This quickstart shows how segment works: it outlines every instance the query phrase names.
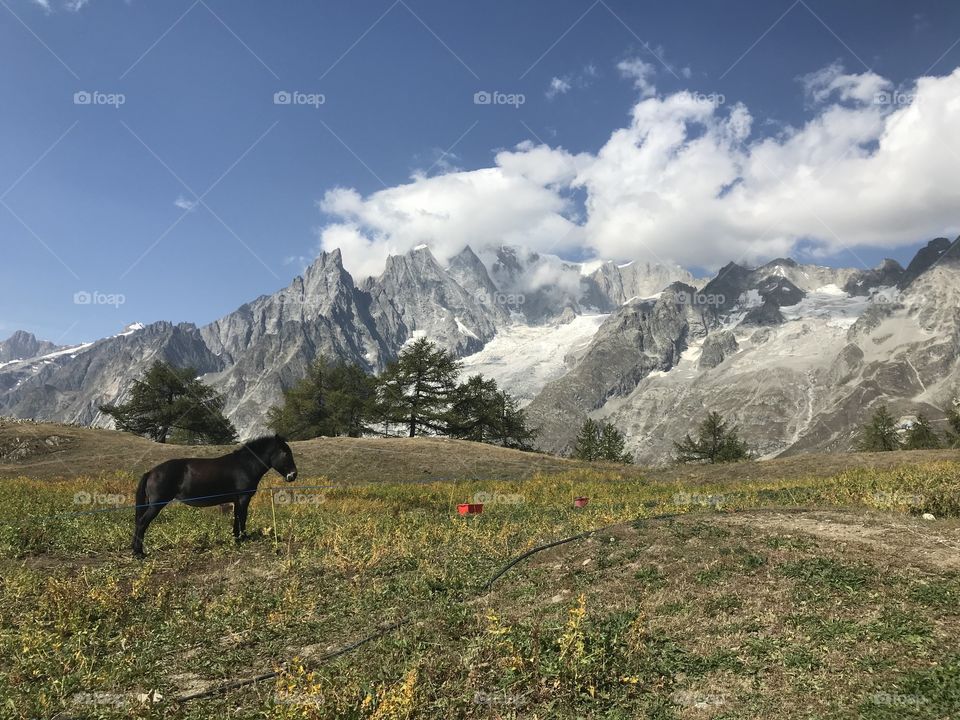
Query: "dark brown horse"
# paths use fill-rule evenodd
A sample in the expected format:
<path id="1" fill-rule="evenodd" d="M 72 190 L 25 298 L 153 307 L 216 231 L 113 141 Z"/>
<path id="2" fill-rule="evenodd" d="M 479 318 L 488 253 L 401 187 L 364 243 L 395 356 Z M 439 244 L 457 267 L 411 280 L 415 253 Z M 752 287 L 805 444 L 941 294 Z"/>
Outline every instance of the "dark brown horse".
<path id="1" fill-rule="evenodd" d="M 281 436 L 269 436 L 247 442 L 231 453 L 215 458 L 187 458 L 170 460 L 160 464 L 142 476 L 136 492 L 136 518 L 132 549 L 135 557 L 143 557 L 143 539 L 148 526 L 162 509 L 174 499 L 192 506 L 209 506 L 232 502 L 234 506 L 234 519 L 233 532 L 237 543 L 246 538 L 246 524 L 248 507 L 262 477 L 273 468 L 290 482 L 297 478 L 297 470 L 290 447 Z"/>

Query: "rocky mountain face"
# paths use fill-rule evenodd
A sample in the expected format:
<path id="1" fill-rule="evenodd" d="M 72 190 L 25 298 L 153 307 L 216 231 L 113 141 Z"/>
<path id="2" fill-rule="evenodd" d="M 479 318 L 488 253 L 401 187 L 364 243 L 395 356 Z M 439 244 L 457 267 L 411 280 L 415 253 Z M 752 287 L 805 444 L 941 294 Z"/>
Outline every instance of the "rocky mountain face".
<path id="1" fill-rule="evenodd" d="M 22 331 L 17 331 L 9 338 L 0 342 L 0 363 L 5 363 L 32 358 L 50 353 L 58 349 L 53 342 L 38 340 L 33 334 Z"/>
<path id="2" fill-rule="evenodd" d="M 674 442 L 693 430 L 709 409 L 737 424 L 755 451 L 764 456 L 810 451 L 848 450 L 854 443 L 856 434 L 879 402 L 887 403 L 895 416 L 911 416 L 920 411 L 942 427 L 950 401 L 960 393 L 960 240 L 952 244 L 934 240 L 906 270 L 889 260 L 870 272 L 807 267 L 781 259 L 755 269 L 730 264 L 696 294 L 709 311 L 696 314 L 669 313 L 674 322 L 659 325 L 656 346 L 671 349 L 647 370 L 620 359 L 623 383 L 607 392 L 585 392 L 586 382 L 611 364 L 604 350 L 625 342 L 635 360 L 646 357 L 646 341 L 638 340 L 636 328 L 646 308 L 630 302 L 610 315 L 578 362 L 565 376 L 547 386 L 527 409 L 532 419 L 550 430 L 544 435 L 544 449 L 561 452 L 569 449 L 582 419 L 589 416 L 613 422 L 627 434 L 629 447 L 641 463 L 665 463 L 672 457 Z"/>
<path id="3" fill-rule="evenodd" d="M 519 323 L 540 323 L 552 326 L 582 313 L 584 307 L 609 309 L 620 304 L 625 293 L 647 292 L 679 270 L 653 266 L 622 273 L 615 265 L 587 277 L 578 265 L 508 247 L 500 248 L 500 262 L 513 265 L 492 265 L 503 284 L 497 284 L 480 258 L 468 246 L 443 268 L 425 245 L 404 255 L 389 258 L 383 274 L 357 284 L 343 266 L 340 251 L 322 253 L 304 273 L 278 292 L 260 297 L 200 329 L 188 324 L 153 323 L 145 328 L 134 325 L 118 335 L 71 348 L 58 348 L 21 331 L 0 345 L 0 414 L 100 425 L 111 422 L 95 409 L 100 404 L 122 400 L 131 384 L 155 358 L 196 369 L 202 378 L 226 396 L 225 412 L 245 437 L 265 431 L 266 409 L 280 401 L 283 390 L 304 376 L 308 364 L 320 354 L 357 363 L 372 373 L 382 370 L 408 340 L 424 335 L 462 357 L 478 351 L 499 333 Z"/>
<path id="4" fill-rule="evenodd" d="M 708 410 L 716 410 L 740 426 L 742 434 L 760 455 L 850 448 L 856 431 L 879 402 L 887 402 L 896 415 L 923 413 L 940 423 L 950 399 L 960 391 L 960 245 L 940 238 L 921 250 L 906 269 L 890 260 L 871 270 L 818 267 L 783 258 L 753 268 L 731 263 L 706 282 L 698 282 L 685 269 L 642 263 L 575 263 L 505 245 L 478 256 L 469 246 L 442 266 L 425 245 L 389 259 L 381 276 L 357 281 L 344 269 L 339 251 L 321 254 L 304 274 L 279 291 L 258 298 L 204 327 L 163 322 L 128 328 L 116 336 L 64 349 L 21 332 L 0 344 L 0 414 L 101 425 L 110 423 L 96 410 L 98 404 L 123 400 L 132 383 L 155 358 L 193 368 L 226 398 L 226 412 L 245 438 L 263 431 L 266 412 L 319 354 L 354 362 L 372 372 L 380 372 L 410 339 L 425 336 L 441 345 L 530 400 L 526 409 L 544 450 L 567 452 L 583 418 L 611 420 L 627 433 L 629 446 L 640 463 L 668 462 L 675 441 L 694 428 Z"/>
<path id="5" fill-rule="evenodd" d="M 154 359 L 162 359 L 176 365 L 194 367 L 202 374 L 222 369 L 223 361 L 209 350 L 196 327 L 186 323 L 177 325 L 167 322 L 158 322 L 134 332 L 122 334 L 73 348 L 68 348 L 0 367 L 0 413 L 22 418 L 48 419 L 83 424 L 102 425 L 105 421 L 97 409 L 97 405 L 113 401 L 124 394 L 133 379 L 141 377 Z"/>

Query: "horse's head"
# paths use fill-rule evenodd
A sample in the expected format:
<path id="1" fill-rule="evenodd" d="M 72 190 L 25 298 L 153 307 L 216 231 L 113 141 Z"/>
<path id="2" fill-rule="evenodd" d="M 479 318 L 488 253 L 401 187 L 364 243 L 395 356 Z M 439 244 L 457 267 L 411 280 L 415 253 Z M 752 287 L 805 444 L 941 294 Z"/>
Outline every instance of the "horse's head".
<path id="1" fill-rule="evenodd" d="M 293 456 L 292 450 L 285 439 L 277 434 L 275 441 L 269 460 L 270 466 L 279 473 L 289 482 L 296 480 L 298 472 Z"/>

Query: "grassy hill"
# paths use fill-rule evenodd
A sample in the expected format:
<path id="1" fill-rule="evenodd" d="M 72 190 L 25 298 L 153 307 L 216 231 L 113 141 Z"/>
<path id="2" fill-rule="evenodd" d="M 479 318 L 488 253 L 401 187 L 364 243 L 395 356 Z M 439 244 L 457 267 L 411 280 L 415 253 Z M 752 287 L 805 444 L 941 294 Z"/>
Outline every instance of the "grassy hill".
<path id="1" fill-rule="evenodd" d="M 920 462 L 960 461 L 960 450 L 916 451 L 822 455 L 798 455 L 774 460 L 713 466 L 684 466 L 652 469 L 578 461 L 539 453 L 529 453 L 461 440 L 422 438 L 324 438 L 290 443 L 302 477 L 326 477 L 332 482 L 398 482 L 476 479 L 517 479 L 586 468 L 600 468 L 616 476 L 695 485 L 724 480 L 753 481 L 799 476 L 828 477 L 849 469 L 891 469 L 913 466 Z M 187 446 L 160 444 L 128 433 L 70 425 L 0 420 L 0 478 L 27 475 L 36 479 L 95 478 L 123 472 L 136 477 L 162 461 L 175 457 L 219 455 L 233 450 L 235 446 Z"/>
<path id="2" fill-rule="evenodd" d="M 325 476 L 336 482 L 418 481 L 422 480 L 475 478 L 506 479 L 532 476 L 538 472 L 558 472 L 587 466 L 583 463 L 536 453 L 526 453 L 494 446 L 444 438 L 320 438 L 291 443 L 301 476 Z M 170 458 L 192 456 L 207 457 L 231 452 L 236 446 L 185 446 L 161 444 L 128 433 L 84 427 L 46 423 L 0 421 L 0 478 L 27 475 L 36 478 L 100 477 L 122 471 L 137 477 L 155 465 Z"/>
<path id="3" fill-rule="evenodd" d="M 645 470 L 586 464 L 442 440 L 326 440 L 295 444 L 302 476 L 291 486 L 271 479 L 252 503 L 250 525 L 256 539 L 238 546 L 230 539 L 230 520 L 215 509 L 167 507 L 147 534 L 147 560 L 129 557 L 131 486 L 141 468 L 182 451 L 116 433 L 48 425 L 0 426 L 0 662 L 0 717 L 80 718 L 644 718 L 673 719 L 792 718 L 950 719 L 960 710 L 960 464 L 957 453 L 900 453 L 800 458 L 713 468 Z M 482 493 L 488 502 L 482 515 L 461 518 L 454 507 Z M 572 537 L 512 564 L 521 554 Z M 586 509 L 572 508 L 576 496 L 590 496 Z"/>

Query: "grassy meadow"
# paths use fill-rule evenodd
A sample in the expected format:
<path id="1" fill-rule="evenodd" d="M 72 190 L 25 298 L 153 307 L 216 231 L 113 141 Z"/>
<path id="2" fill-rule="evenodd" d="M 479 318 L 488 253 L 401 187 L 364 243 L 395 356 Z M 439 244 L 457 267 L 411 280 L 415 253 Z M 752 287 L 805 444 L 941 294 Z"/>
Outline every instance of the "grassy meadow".
<path id="1" fill-rule="evenodd" d="M 166 508 L 148 532 L 146 561 L 129 557 L 135 473 L 98 467 L 96 474 L 3 473 L 0 490 L 0 716 L 12 718 L 869 718 L 960 718 L 960 462 L 913 454 L 901 466 L 823 468 L 812 460 L 762 472 L 763 462 L 685 475 L 576 465 L 524 473 L 506 464 L 495 480 L 480 480 L 446 460 L 457 481 L 408 478 L 360 483 L 360 474 L 302 474 L 292 486 L 268 475 L 252 506 L 249 526 L 256 538 L 237 547 L 230 536 L 231 515 L 177 505 Z M 533 554 L 485 588 L 491 576 L 518 554 L 544 543 L 602 527 L 584 538 Z M 185 697 L 269 672 L 277 675 L 226 692 L 187 701 Z M 324 656 L 403 619 L 396 628 L 330 660 Z M 461 518 L 455 507 L 483 493 L 484 514 Z M 572 508 L 576 496 L 589 496 L 587 508 Z"/>

